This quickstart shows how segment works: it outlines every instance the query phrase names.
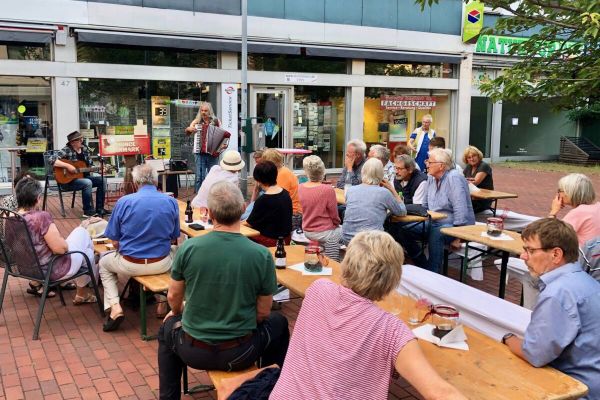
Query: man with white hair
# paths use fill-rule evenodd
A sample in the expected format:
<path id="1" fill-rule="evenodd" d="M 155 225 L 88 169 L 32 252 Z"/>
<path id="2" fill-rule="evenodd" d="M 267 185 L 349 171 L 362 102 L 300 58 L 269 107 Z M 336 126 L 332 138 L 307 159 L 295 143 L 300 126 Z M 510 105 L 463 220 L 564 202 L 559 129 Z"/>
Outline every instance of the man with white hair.
<path id="1" fill-rule="evenodd" d="M 462 174 L 453 168 L 454 164 L 450 154 L 445 149 L 434 149 L 429 152 L 429 158 L 424 162 L 427 166 L 428 175 L 427 192 L 422 205 L 429 210 L 438 212 L 448 215 L 445 219 L 431 222 L 429 234 L 429 252 L 428 269 L 434 272 L 440 273 L 443 260 L 444 245 L 450 244 L 454 247 L 460 247 L 460 240 L 443 235 L 440 230 L 445 227 L 475 225 L 475 218 L 470 197 L 467 181 Z"/>
<path id="2" fill-rule="evenodd" d="M 110 309 L 110 313 L 103 327 L 104 332 L 116 330 L 124 319 L 123 310 L 119 302 L 118 281 L 118 274 L 129 276 L 150 275 L 164 273 L 170 269 L 176 248 L 174 244 L 180 235 L 179 208 L 175 199 L 158 191 L 156 186 L 158 181 L 157 172 L 149 165 L 143 164 L 135 167 L 132 172 L 133 180 L 138 187 L 138 192 L 124 196 L 117 201 L 104 235 L 113 241 L 116 251 L 100 258 L 100 274 L 104 288 L 104 301 L 105 309 Z"/>
<path id="3" fill-rule="evenodd" d="M 384 169 L 384 179 L 389 182 L 393 183 L 395 179 L 395 169 L 394 164 L 390 160 L 390 150 L 382 145 L 378 144 L 371 146 L 368 155 L 369 158 L 374 157 L 381 161 Z"/>
<path id="4" fill-rule="evenodd" d="M 345 160 L 345 164 L 340 177 L 336 184 L 336 187 L 342 189 L 346 189 L 352 186 L 361 184 L 361 173 L 362 167 L 365 161 L 366 149 L 366 144 L 361 140 L 355 139 L 348 142 L 346 149 Z"/>

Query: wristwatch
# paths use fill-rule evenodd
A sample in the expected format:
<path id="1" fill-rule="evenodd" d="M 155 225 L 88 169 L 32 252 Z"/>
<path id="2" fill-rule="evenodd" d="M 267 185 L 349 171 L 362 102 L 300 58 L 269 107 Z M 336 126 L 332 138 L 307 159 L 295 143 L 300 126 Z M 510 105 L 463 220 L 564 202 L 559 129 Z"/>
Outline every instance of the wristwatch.
<path id="1" fill-rule="evenodd" d="M 502 344 L 506 344 L 506 340 L 510 338 L 511 337 L 515 336 L 514 334 L 509 332 L 510 333 L 505 334 L 502 338 Z"/>

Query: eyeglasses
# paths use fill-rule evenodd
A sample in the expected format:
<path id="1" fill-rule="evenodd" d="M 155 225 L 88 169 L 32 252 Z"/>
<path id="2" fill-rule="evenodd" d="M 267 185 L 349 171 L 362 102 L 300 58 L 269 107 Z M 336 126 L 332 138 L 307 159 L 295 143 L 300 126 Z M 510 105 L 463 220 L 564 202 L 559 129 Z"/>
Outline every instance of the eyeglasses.
<path id="1" fill-rule="evenodd" d="M 537 248 L 533 248 L 525 246 L 523 246 L 524 251 L 530 256 L 534 254 L 535 252 L 539 250 L 546 251 L 553 249 L 554 248 L 547 248 L 543 247 Z"/>
<path id="2" fill-rule="evenodd" d="M 395 169 L 398 170 L 405 170 L 408 168 L 404 167 L 401 167 L 395 166 Z"/>

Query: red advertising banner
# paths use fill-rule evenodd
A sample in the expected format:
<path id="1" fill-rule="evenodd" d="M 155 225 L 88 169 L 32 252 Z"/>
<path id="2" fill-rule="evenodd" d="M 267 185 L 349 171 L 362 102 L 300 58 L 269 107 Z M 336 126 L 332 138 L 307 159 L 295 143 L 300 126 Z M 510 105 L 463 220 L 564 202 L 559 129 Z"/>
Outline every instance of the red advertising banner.
<path id="1" fill-rule="evenodd" d="M 429 96 L 397 96 L 381 95 L 380 100 L 380 108 L 386 110 L 398 110 L 421 109 L 430 109 L 436 106 L 436 98 Z"/>
<path id="2" fill-rule="evenodd" d="M 145 154 L 143 155 L 151 154 L 150 145 L 150 138 L 146 135 L 100 135 L 100 139 L 99 152 L 101 156 L 132 155 Z"/>

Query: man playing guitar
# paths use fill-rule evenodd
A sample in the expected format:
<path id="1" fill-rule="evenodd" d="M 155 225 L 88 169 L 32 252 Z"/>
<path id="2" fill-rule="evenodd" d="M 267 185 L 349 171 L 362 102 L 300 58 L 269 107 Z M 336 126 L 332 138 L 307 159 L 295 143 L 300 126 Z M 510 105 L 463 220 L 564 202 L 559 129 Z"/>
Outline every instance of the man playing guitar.
<path id="1" fill-rule="evenodd" d="M 85 217 L 109 215 L 111 213 L 104 209 L 106 183 L 101 176 L 91 176 L 89 172 L 85 172 L 82 178 L 72 180 L 68 183 L 59 185 L 62 191 L 75 191 L 82 190 L 83 213 Z M 79 161 L 85 163 L 86 167 L 91 167 L 93 163 L 90 158 L 89 148 L 83 144 L 83 137 L 80 132 L 74 131 L 67 136 L 68 141 L 67 145 L 50 158 L 49 162 L 55 168 L 63 168 L 69 173 L 76 174 L 80 171 L 71 163 Z M 96 198 L 96 210 L 92 205 L 92 188 L 97 187 Z"/>

